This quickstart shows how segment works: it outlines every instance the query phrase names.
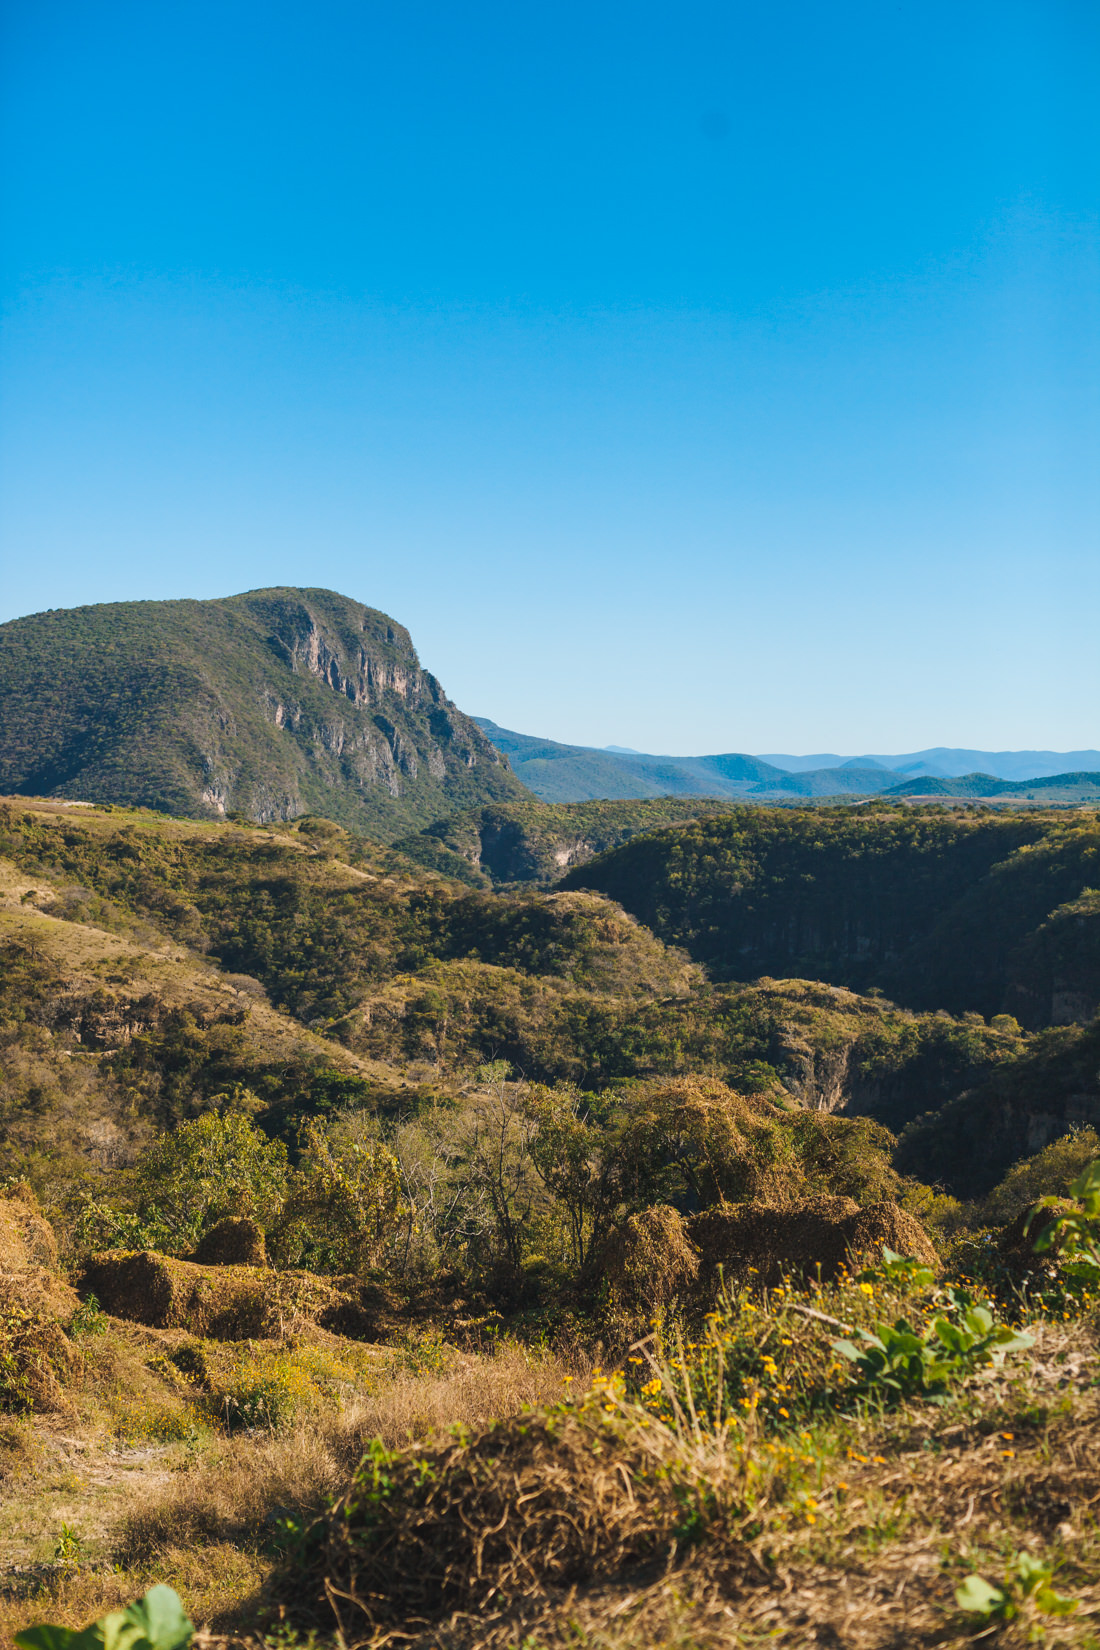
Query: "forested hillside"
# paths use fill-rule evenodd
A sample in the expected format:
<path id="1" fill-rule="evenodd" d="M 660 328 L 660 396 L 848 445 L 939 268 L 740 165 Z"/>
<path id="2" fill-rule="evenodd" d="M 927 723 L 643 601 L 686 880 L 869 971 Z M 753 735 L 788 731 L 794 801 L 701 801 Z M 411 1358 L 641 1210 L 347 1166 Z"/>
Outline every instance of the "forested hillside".
<path id="1" fill-rule="evenodd" d="M 318 818 L 264 828 L 179 822 L 154 814 L 12 802 L 0 810 L 0 847 L 12 882 L 4 924 L 8 1015 L 14 1029 L 5 1127 L 26 1146 L 49 1132 L 25 1096 L 54 1090 L 16 1072 L 31 1055 L 53 1072 L 59 1118 L 73 1116 L 68 1093 L 78 1078 L 112 1126 L 139 1133 L 194 1113 L 241 1085 L 279 1131 L 353 1093 L 366 1105 L 399 1111 L 411 1092 L 452 1093 L 482 1064 L 502 1059 L 530 1081 L 574 1083 L 587 1092 L 698 1073 L 787 1106 L 874 1119 L 895 1132 L 965 1094 L 985 1095 L 996 1074 L 1032 1059 L 1028 1027 L 1091 1017 L 1098 977 L 1096 895 L 1057 904 L 1094 864 L 1096 833 L 1091 823 L 783 814 L 693 821 L 637 839 L 592 865 L 593 878 L 620 892 L 624 858 L 686 868 L 667 877 L 683 912 L 704 911 L 710 927 L 687 927 L 685 950 L 670 945 L 670 909 L 657 905 L 648 927 L 598 891 L 470 888 Z M 1017 1117 L 997 1134 L 996 1170 L 1074 1121 L 1092 1120 L 1070 1067 Z M 717 914 L 734 905 L 734 871 L 774 945 L 739 984 L 699 941 L 721 937 Z M 808 866 L 829 889 L 830 932 L 855 948 L 859 991 L 824 981 L 820 956 L 777 949 L 783 937 L 804 935 L 824 895 Z M 890 923 L 924 923 L 902 959 L 929 1006 L 899 1006 L 881 988 L 900 965 Z M 931 1179 L 954 1185 L 959 1174 L 929 1146 L 905 1148 Z M 992 961 L 1013 958 L 1012 1015 L 989 985 Z M 823 960 L 843 976 L 847 957 L 833 948 Z M 987 1017 L 970 1005 L 984 992 L 994 997 Z M 49 1036 L 27 1040 L 18 1026 L 34 1024 Z M 956 995 L 958 1015 L 935 1012 Z M 974 1184 L 997 1176 L 977 1167 Z"/>
<path id="2" fill-rule="evenodd" d="M 1090 891 L 1100 882 L 1100 824 L 1092 813 L 1007 816 L 882 806 L 809 812 L 745 808 L 635 838 L 565 875 L 563 888 L 590 888 L 618 901 L 668 943 L 682 945 L 715 979 L 748 980 L 767 973 L 823 979 L 859 990 L 878 989 L 913 1008 L 1015 1014 L 1032 1027 L 1096 1012 L 1097 915 Z"/>
<path id="3" fill-rule="evenodd" d="M 436 679 L 421 668 L 408 631 L 384 614 L 328 590 L 275 588 L 212 601 L 135 602 L 50 611 L 0 625 L 0 791 L 154 807 L 180 815 L 219 817 L 235 812 L 259 822 L 318 811 L 387 841 L 458 807 L 521 798 L 528 794 L 475 723 L 451 704 Z"/>

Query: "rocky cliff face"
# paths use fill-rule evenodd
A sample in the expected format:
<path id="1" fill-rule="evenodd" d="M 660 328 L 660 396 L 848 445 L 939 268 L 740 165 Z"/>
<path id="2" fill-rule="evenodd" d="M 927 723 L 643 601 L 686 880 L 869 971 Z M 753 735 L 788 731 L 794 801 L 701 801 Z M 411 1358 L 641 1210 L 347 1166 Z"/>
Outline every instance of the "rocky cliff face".
<path id="1" fill-rule="evenodd" d="M 147 805 L 183 814 L 223 816 L 237 812 L 261 823 L 317 811 L 386 841 L 458 807 L 518 799 L 527 794 L 479 728 L 450 702 L 436 678 L 422 668 L 408 632 L 386 615 L 332 592 L 279 588 L 208 602 L 132 603 L 46 613 L 0 627 L 0 791 Z"/>

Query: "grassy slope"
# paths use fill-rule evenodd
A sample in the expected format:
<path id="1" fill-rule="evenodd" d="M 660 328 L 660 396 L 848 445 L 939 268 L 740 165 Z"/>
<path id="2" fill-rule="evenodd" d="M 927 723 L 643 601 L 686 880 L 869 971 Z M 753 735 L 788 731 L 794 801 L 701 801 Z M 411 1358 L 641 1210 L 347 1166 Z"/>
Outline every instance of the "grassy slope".
<path id="1" fill-rule="evenodd" d="M 84 895 L 74 911 L 71 889 L 0 859 L 0 959 L 6 984 L 0 1014 L 0 1072 L 3 1080 L 0 1131 L 10 1171 L 30 1172 L 41 1185 L 60 1174 L 97 1183 L 158 1131 L 241 1085 L 253 1091 L 275 1121 L 285 1110 L 307 1115 L 334 1076 L 349 1081 L 363 1092 L 401 1090 L 401 1075 L 324 1039 L 270 1005 L 259 981 L 220 970 L 215 962 L 112 904 Z"/>
<path id="2" fill-rule="evenodd" d="M 1049 1106 L 1052 1093 L 1077 1094 L 1097 1068 L 1096 1033 L 1071 1027 L 1031 1041 L 1010 1023 L 918 1015 L 819 981 L 776 980 L 719 989 L 600 897 L 581 891 L 504 897 L 447 883 L 324 822 L 264 829 L 20 802 L 0 816 L 0 942 L 5 952 L 6 1139 L 24 1151 L 50 1127 L 53 1174 L 84 1173 L 233 1080 L 249 1082 L 269 1104 L 307 1105 L 318 1071 L 392 1087 L 432 1066 L 442 1016 L 466 1061 L 483 1057 L 521 1001 L 530 1019 L 514 1031 L 551 1057 L 720 1066 L 815 1104 L 832 1086 L 909 1105 L 959 1089 Z M 515 1618 L 424 1631 L 427 1644 L 573 1646 L 607 1650 L 765 1643 L 842 1643 L 860 1650 L 967 1643 L 976 1630 L 953 1609 L 953 1589 L 972 1568 L 999 1582 L 1021 1548 L 1048 1558 L 1079 1611 L 1047 1622 L 1047 1643 L 1095 1647 L 1100 1567 L 1091 1514 L 1097 1434 L 1095 1321 L 1040 1324 L 1035 1354 L 958 1386 L 942 1409 L 914 1402 L 892 1417 L 821 1415 L 783 1427 L 788 1358 L 797 1366 L 813 1336 L 824 1355 L 835 1328 L 797 1314 L 804 1303 L 849 1323 L 922 1308 L 847 1284 L 845 1294 L 746 1303 L 736 1345 L 763 1394 L 741 1440 L 717 1442 L 706 1424 L 656 1422 L 603 1384 L 591 1403 L 605 1442 L 567 1485 L 569 1517 L 588 1517 L 589 1496 L 614 1494 L 592 1525 L 598 1543 L 624 1520 L 639 1533 L 638 1561 L 584 1578 L 565 1611 L 558 1585 L 524 1587 Z M 393 1446 L 456 1422 L 472 1433 L 530 1400 L 550 1404 L 591 1375 L 585 1348 L 549 1355 L 507 1343 L 484 1356 L 423 1333 L 379 1353 L 329 1336 L 206 1347 L 207 1384 L 183 1377 L 171 1357 L 189 1336 L 114 1322 L 76 1340 L 83 1357 L 58 1410 L 35 1420 L 0 1419 L 2 1626 L 8 1631 L 42 1618 L 80 1623 L 162 1579 L 178 1587 L 195 1616 L 229 1633 L 251 1631 L 274 1600 L 316 1612 L 308 1573 L 275 1574 L 282 1518 L 315 1513 L 343 1487 L 369 1436 Z M 227 1437 L 219 1421 L 222 1396 L 264 1384 L 288 1402 L 281 1424 Z M 376 1034 L 386 1063 L 364 1061 L 347 1026 L 370 996 L 401 998 L 402 1012 Z M 1076 825 L 1032 847 L 1044 889 L 1080 862 Z M 489 1477 L 508 1440 L 539 1435 L 540 1420 L 483 1442 Z M 658 1461 L 663 1500 L 629 1471 L 641 1452 Z M 447 1482 L 418 1472 L 419 1458 L 387 1468 L 396 1485 Z M 1093 907 L 1079 899 L 1050 919 L 1075 934 Z M 982 1149 L 981 1128 L 948 1144 L 970 1164 Z M 399 1550 L 386 1585 L 406 1586 Z M 442 1444 L 461 1472 L 462 1438 Z M 447 1059 L 435 1058 L 435 1085 L 447 1085 Z"/>
<path id="3" fill-rule="evenodd" d="M 474 723 L 451 706 L 434 678 L 421 670 L 408 633 L 385 615 L 328 591 L 275 589 L 215 601 L 140 602 L 51 611 L 0 626 L 0 689 L 5 709 L 0 748 L 0 790 L 144 805 L 195 817 L 235 809 L 258 819 L 283 818 L 309 811 L 326 813 L 386 839 L 426 822 L 453 807 L 521 797 L 524 790 Z"/>
<path id="4" fill-rule="evenodd" d="M 610 1650 L 730 1650 L 730 1646 L 840 1644 L 855 1650 L 967 1645 L 984 1626 L 958 1611 L 953 1591 L 971 1573 L 1003 1586 L 1022 1551 L 1047 1563 L 1073 1612 L 1058 1617 L 1025 1603 L 1020 1620 L 983 1641 L 1014 1648 L 1032 1642 L 1094 1650 L 1100 1617 L 1100 1552 L 1092 1515 L 1098 1433 L 1096 1320 L 1033 1323 L 1034 1348 L 954 1385 L 940 1407 L 914 1399 L 894 1411 L 782 1421 L 774 1385 L 825 1359 L 832 1328 L 798 1315 L 805 1305 L 857 1323 L 919 1310 L 920 1302 L 879 1287 L 870 1301 L 854 1287 L 773 1301 L 741 1297 L 711 1330 L 760 1399 L 722 1428 L 700 1395 L 700 1421 L 668 1415 L 585 1364 L 503 1343 L 495 1354 L 472 1356 L 431 1338 L 378 1352 L 342 1344 L 208 1348 L 220 1387 L 265 1367 L 299 1391 L 298 1411 L 279 1427 L 228 1437 L 209 1424 L 208 1404 L 170 1364 L 180 1336 L 112 1322 L 100 1337 L 82 1340 L 86 1369 L 63 1414 L 7 1423 L 0 1445 L 5 1484 L 0 1550 L 5 1582 L 0 1624 L 7 1633 L 44 1618 L 79 1625 L 160 1580 L 177 1587 L 196 1621 L 214 1626 L 224 1646 L 337 1642 L 320 1580 L 345 1573 L 347 1528 L 338 1511 L 331 1547 L 279 1553 L 279 1519 L 314 1516 L 344 1490 L 368 1440 L 378 1437 L 381 1490 L 374 1509 L 380 1544 L 394 1524 L 408 1535 L 377 1555 L 369 1538 L 359 1550 L 361 1582 L 374 1571 L 375 1631 L 354 1611 L 354 1642 L 382 1647 L 396 1630 L 421 1650 L 440 1644 L 495 1650 L 518 1644 Z M 562 1585 L 562 1510 L 588 1553 Z M 453 1554 L 448 1597 L 425 1590 L 425 1575 Z M 670 1392 L 686 1363 L 657 1362 Z M 833 1363 L 825 1382 L 843 1394 L 844 1371 Z M 587 1403 L 557 1403 L 572 1383 Z M 508 1546 L 493 1538 L 508 1517 Z"/>

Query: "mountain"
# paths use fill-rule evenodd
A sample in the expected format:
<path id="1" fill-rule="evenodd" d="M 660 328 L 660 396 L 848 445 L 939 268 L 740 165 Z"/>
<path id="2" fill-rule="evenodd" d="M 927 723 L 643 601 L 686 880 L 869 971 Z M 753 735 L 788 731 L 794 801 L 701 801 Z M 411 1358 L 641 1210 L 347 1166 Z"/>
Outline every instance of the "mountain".
<path id="1" fill-rule="evenodd" d="M 1064 802 L 1100 802 L 1100 771 L 1059 773 L 1049 776 L 1019 781 L 1000 780 L 986 773 L 971 773 L 958 778 L 918 777 L 891 788 L 888 793 L 891 797 L 953 797 L 987 800 L 1010 798 L 1048 803 Z"/>
<path id="2" fill-rule="evenodd" d="M 52 610 L 0 625 L 0 792 L 147 806 L 177 815 L 219 817 L 235 812 L 256 821 L 287 820 L 312 811 L 387 841 L 458 808 L 524 799 L 528 794 L 494 744 L 450 702 L 436 678 L 422 669 L 408 632 L 386 615 L 332 591 L 279 587 L 213 600 L 144 601 Z"/>
<path id="3" fill-rule="evenodd" d="M 696 758 L 663 756 L 575 746 L 521 734 L 501 727 L 487 718 L 473 718 L 492 742 L 510 761 L 514 772 L 539 799 L 546 802 L 647 799 L 668 796 L 735 798 L 764 783 L 786 777 L 779 770 L 753 756 L 733 754 Z"/>
<path id="4" fill-rule="evenodd" d="M 760 801 L 883 795 L 987 799 L 1002 795 L 1028 800 L 1083 802 L 1100 799 L 1100 752 L 1076 752 L 1061 756 L 1052 752 L 981 753 L 941 748 L 900 757 L 870 756 L 759 757 L 738 753 L 693 757 L 651 755 L 616 746 L 595 749 L 541 739 L 506 729 L 483 716 L 474 719 L 493 744 L 509 758 L 514 772 L 540 801 L 553 803 L 686 797 Z M 986 758 L 989 769 L 978 773 L 973 762 L 960 766 L 962 758 Z M 1038 785 L 1043 790 L 1034 799 L 1030 793 Z"/>
<path id="5" fill-rule="evenodd" d="M 767 753 L 762 760 L 790 772 L 835 768 L 854 765 L 864 768 L 876 764 L 903 775 L 958 778 L 980 772 L 1005 780 L 1020 781 L 1072 772 L 1100 770 L 1100 750 L 1093 749 L 1062 752 L 1043 750 L 1002 751 L 997 752 L 945 747 L 935 747 L 906 754 L 884 755 L 863 755 L 851 759 L 832 754 L 805 756 Z"/>

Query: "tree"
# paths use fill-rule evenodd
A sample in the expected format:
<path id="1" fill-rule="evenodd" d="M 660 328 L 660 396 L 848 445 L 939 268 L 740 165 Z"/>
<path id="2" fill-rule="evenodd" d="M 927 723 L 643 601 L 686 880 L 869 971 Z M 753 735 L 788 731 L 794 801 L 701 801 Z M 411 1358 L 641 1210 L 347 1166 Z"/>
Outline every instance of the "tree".
<path id="1" fill-rule="evenodd" d="M 361 1272 L 377 1265 L 388 1242 L 395 1239 L 407 1211 L 403 1201 L 399 1165 L 393 1153 L 381 1143 L 331 1138 L 313 1122 L 306 1126 L 301 1166 L 293 1172 L 276 1245 L 281 1259 L 320 1271 Z"/>
<path id="2" fill-rule="evenodd" d="M 286 1192 L 287 1158 L 285 1145 L 267 1138 L 242 1112 L 209 1113 L 181 1125 L 155 1143 L 138 1163 L 135 1178 L 137 1212 L 146 1225 L 164 1228 L 166 1247 L 180 1249 L 193 1246 L 204 1229 L 225 1215 L 245 1215 L 269 1228 L 280 1212 Z"/>

